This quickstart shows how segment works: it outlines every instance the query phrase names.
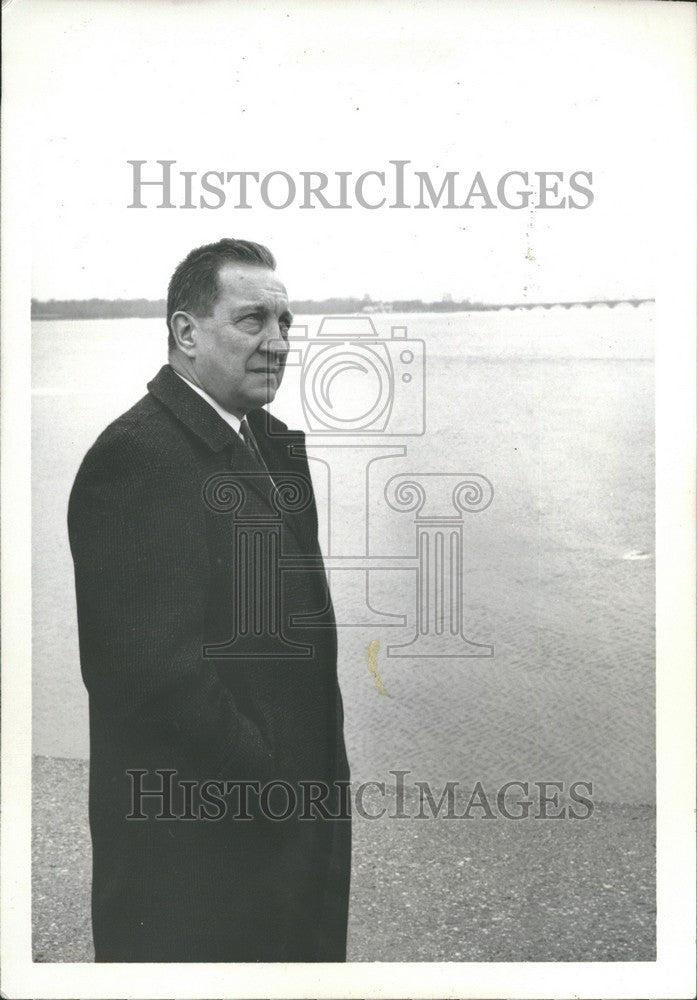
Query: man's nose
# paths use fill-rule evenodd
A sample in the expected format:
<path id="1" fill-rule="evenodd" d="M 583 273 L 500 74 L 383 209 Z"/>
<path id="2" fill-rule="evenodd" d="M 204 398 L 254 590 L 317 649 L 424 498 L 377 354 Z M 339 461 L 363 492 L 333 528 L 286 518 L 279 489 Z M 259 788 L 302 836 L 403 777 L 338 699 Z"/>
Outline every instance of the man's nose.
<path id="1" fill-rule="evenodd" d="M 260 347 L 261 350 L 279 357 L 283 358 L 287 355 L 289 348 L 286 338 L 282 334 L 280 326 L 277 323 L 269 325 L 265 332 L 265 336 Z"/>

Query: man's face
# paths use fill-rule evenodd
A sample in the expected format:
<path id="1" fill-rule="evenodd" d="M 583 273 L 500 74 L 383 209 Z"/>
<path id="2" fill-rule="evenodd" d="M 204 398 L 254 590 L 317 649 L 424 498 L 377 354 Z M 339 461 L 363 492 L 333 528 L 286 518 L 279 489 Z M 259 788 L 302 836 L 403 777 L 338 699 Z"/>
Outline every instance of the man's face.
<path id="1" fill-rule="evenodd" d="M 193 366 L 201 387 L 226 409 L 239 415 L 273 400 L 281 382 L 288 351 L 287 336 L 292 320 L 285 288 L 272 270 L 251 266 L 230 264 L 222 266 L 218 273 L 219 297 L 210 317 L 195 317 L 196 332 L 196 346 Z"/>

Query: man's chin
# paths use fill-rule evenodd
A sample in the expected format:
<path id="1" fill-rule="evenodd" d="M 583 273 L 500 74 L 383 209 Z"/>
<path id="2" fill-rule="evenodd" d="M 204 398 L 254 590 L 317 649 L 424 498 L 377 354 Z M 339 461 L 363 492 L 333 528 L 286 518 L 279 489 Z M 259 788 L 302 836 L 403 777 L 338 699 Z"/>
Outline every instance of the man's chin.
<path id="1" fill-rule="evenodd" d="M 268 384 L 266 388 L 253 393 L 250 393 L 248 403 L 250 409 L 259 408 L 274 400 L 278 388 L 276 384 Z"/>

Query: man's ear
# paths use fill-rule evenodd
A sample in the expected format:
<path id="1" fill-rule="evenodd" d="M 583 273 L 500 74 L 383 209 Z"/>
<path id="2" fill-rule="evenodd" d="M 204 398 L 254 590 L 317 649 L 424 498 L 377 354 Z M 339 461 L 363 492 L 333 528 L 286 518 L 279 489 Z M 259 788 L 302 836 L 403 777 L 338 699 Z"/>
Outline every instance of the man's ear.
<path id="1" fill-rule="evenodd" d="M 188 357 L 195 357 L 196 352 L 197 332 L 197 328 L 195 320 L 187 313 L 183 311 L 178 311 L 171 316 L 170 326 L 173 338 L 178 349 Z"/>

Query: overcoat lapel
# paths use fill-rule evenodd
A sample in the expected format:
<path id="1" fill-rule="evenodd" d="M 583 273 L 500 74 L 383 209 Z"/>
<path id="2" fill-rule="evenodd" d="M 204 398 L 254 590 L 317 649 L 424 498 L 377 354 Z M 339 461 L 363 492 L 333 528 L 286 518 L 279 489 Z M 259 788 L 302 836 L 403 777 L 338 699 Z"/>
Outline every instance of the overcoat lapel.
<path id="1" fill-rule="evenodd" d="M 244 473 L 245 488 L 250 487 L 275 516 L 279 513 L 271 502 L 272 488 L 265 477 L 259 474 L 259 468 L 236 433 L 205 400 L 182 380 L 169 365 L 164 365 L 148 386 L 150 393 L 169 409 L 178 420 L 192 432 L 213 452 L 225 452 L 232 473 Z M 271 434 L 272 417 L 265 409 L 259 409 L 248 413 L 248 419 L 261 453 L 271 474 L 279 482 L 285 473 L 303 476 L 312 497 L 309 473 L 304 454 L 304 433 L 297 431 L 289 431 L 277 420 Z M 313 543 L 315 533 L 310 516 L 312 502 L 305 509 L 294 513 L 283 512 L 283 523 L 295 536 L 304 551 Z"/>
<path id="2" fill-rule="evenodd" d="M 283 485 L 284 472 L 292 494 L 294 486 L 294 477 L 299 477 L 305 482 L 306 502 L 300 501 L 295 509 L 285 509 L 284 521 L 302 540 L 305 551 L 316 550 L 317 523 L 315 501 L 305 449 L 305 436 L 302 431 L 290 430 L 264 409 L 260 408 L 247 414 L 249 423 L 270 474 L 274 476 L 279 486 Z"/>

